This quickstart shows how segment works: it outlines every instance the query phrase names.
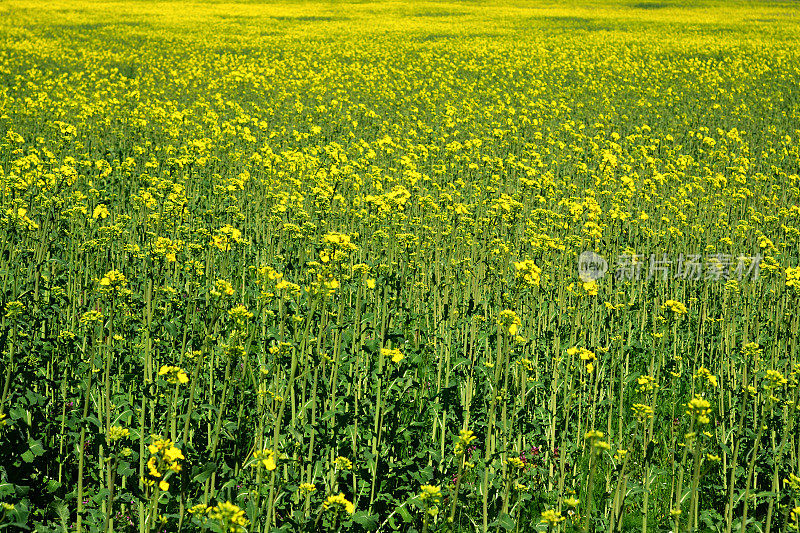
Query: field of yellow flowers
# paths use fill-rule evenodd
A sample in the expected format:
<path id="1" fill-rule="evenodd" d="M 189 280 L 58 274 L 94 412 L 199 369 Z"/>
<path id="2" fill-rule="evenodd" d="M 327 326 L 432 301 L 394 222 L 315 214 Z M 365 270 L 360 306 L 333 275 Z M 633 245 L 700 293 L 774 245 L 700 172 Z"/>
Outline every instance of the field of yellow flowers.
<path id="1" fill-rule="evenodd" d="M 1 531 L 151 532 L 390 531 L 451 532 L 779 532 L 796 530 L 800 521 L 800 350 L 800 13 L 788 2 L 581 1 L 561 7 L 538 0 L 233 3 L 166 1 L 0 1 L 0 524 Z"/>

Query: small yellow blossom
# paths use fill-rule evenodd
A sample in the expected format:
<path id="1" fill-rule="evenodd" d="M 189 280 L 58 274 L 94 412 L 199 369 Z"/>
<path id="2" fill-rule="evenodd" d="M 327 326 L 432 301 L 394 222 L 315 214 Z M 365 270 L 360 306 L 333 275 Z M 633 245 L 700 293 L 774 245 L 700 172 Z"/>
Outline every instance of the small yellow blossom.
<path id="1" fill-rule="evenodd" d="M 557 524 L 565 519 L 560 512 L 551 509 L 541 512 L 541 522 L 546 523 L 551 526 L 557 525 Z"/>
<path id="2" fill-rule="evenodd" d="M 343 493 L 339 493 L 341 494 L 329 496 L 323 504 L 323 510 L 332 510 L 337 512 L 344 511 L 349 514 L 353 514 L 355 509 L 354 504 L 347 500 Z"/>
<path id="3" fill-rule="evenodd" d="M 667 300 L 660 308 L 665 311 L 668 310 L 672 312 L 676 315 L 685 315 L 688 311 L 686 306 L 682 303 L 675 300 Z"/>
<path id="4" fill-rule="evenodd" d="M 187 373 L 182 369 L 180 367 L 168 365 L 163 365 L 160 369 L 158 373 L 159 376 L 164 376 L 167 381 L 172 384 L 186 384 L 189 380 Z"/>

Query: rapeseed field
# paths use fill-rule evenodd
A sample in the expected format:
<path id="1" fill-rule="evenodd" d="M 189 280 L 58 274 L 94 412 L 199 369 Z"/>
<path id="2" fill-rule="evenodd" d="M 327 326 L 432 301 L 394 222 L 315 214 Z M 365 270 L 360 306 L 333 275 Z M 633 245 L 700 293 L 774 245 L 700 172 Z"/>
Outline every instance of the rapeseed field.
<path id="1" fill-rule="evenodd" d="M 390 531 L 445 532 L 779 532 L 797 530 L 800 522 L 800 350 L 800 11 L 790 2 L 600 0 L 553 3 L 537 0 L 299 2 L 72 1 L 0 1 L 0 521 L 2 531 L 151 532 Z"/>

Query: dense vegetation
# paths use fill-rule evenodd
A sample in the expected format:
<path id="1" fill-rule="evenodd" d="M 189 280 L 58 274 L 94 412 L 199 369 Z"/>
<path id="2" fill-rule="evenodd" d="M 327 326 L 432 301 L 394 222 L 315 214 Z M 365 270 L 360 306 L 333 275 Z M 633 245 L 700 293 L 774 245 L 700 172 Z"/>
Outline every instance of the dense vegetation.
<path id="1" fill-rule="evenodd" d="M 800 266 L 800 32 L 792 6 L 776 3 L 602 3 L 557 7 L 532 1 L 233 4 L 166 2 L 84 3 L 0 2 L 0 202 L 0 529 L 49 531 L 644 531 L 787 531 L 800 521 L 800 428 L 798 418 Z"/>

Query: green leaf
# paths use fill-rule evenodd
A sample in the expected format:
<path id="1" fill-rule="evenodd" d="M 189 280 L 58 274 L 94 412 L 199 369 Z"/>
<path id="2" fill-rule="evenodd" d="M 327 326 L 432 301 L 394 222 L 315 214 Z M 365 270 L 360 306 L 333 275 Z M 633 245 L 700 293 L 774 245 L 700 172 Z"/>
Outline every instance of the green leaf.
<path id="1" fill-rule="evenodd" d="M 398 515 L 399 513 L 403 520 L 406 523 L 414 521 L 411 515 L 408 511 L 404 506 L 402 506 L 397 509 Z M 414 501 L 413 499 L 412 502 Z"/>
<path id="2" fill-rule="evenodd" d="M 38 440 L 32 441 L 29 440 L 29 451 L 31 451 L 34 456 L 38 457 L 44 454 L 45 450 L 41 443 L 42 442 Z"/>
<path id="3" fill-rule="evenodd" d="M 208 462 L 205 466 L 201 472 L 194 476 L 193 481 L 197 483 L 202 483 L 206 481 L 212 474 L 216 469 L 216 464 L 212 462 Z"/>
<path id="4" fill-rule="evenodd" d="M 507 531 L 513 530 L 516 526 L 514 520 L 506 513 L 502 513 L 498 518 L 497 522 Z"/>
<path id="5" fill-rule="evenodd" d="M 358 511 L 353 515 L 352 520 L 360 525 L 365 529 L 370 530 L 377 529 L 378 525 L 378 515 L 370 515 L 365 511 Z"/>

